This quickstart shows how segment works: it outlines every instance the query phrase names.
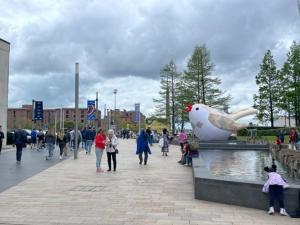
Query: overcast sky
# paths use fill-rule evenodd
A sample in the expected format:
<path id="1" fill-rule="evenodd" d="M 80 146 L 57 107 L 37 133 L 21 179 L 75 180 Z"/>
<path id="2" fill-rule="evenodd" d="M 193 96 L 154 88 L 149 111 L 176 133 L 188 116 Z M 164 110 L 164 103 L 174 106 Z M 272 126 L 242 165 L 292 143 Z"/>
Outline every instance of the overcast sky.
<path id="1" fill-rule="evenodd" d="M 108 108 L 113 108 L 113 89 L 118 88 L 117 108 L 132 110 L 135 102 L 140 102 L 142 111 L 148 115 L 154 111 L 154 105 L 152 99 L 156 97 L 159 90 L 159 70 L 173 58 L 180 72 L 185 69 L 186 63 L 196 45 L 205 44 L 210 51 L 212 60 L 216 66 L 214 73 L 222 78 L 222 88 L 232 95 L 231 111 L 253 105 L 253 96 L 256 92 L 255 77 L 264 54 L 270 48 L 279 67 L 285 59 L 287 51 L 293 40 L 300 41 L 300 16 L 296 0 L 177 0 L 114 0 L 108 1 L 100 0 L 1 0 L 0 15 L 0 38 L 11 42 L 9 98 L 9 106 L 18 107 L 22 104 L 30 103 L 32 99 L 43 100 L 46 107 L 74 106 L 74 62 L 80 62 L 80 105 L 85 108 L 87 99 L 93 99 L 98 90 L 101 109 L 106 103 Z"/>

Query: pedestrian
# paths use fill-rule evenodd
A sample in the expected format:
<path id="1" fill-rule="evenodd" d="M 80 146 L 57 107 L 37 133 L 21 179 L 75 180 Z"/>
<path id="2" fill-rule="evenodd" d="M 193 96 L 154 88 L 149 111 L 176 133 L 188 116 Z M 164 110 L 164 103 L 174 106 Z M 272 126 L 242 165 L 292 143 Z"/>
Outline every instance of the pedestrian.
<path id="1" fill-rule="evenodd" d="M 183 150 L 184 144 L 187 140 L 187 136 L 185 132 L 183 131 L 185 130 L 181 130 L 179 134 L 178 135 L 178 141 L 181 147 L 181 151 L 183 154 Z"/>
<path id="2" fill-rule="evenodd" d="M 144 165 L 147 165 L 148 158 L 148 154 L 151 154 L 151 151 L 148 145 L 148 136 L 144 129 L 142 129 L 138 137 L 137 142 L 137 148 L 136 153 L 139 157 L 139 164 L 141 165 L 143 162 L 143 153 L 144 155 Z"/>
<path id="3" fill-rule="evenodd" d="M 102 172 L 104 172 L 103 168 L 102 170 L 101 167 L 101 161 L 102 157 L 105 147 L 106 137 L 104 132 L 102 128 L 99 128 L 99 129 L 96 135 L 95 140 L 95 145 L 96 163 L 96 171 L 97 173 Z"/>
<path id="4" fill-rule="evenodd" d="M 66 148 L 67 139 L 65 134 L 64 134 L 63 130 L 60 130 L 60 131 L 57 136 L 56 141 L 57 145 L 58 145 L 60 150 L 60 154 L 59 159 L 62 160 L 63 158 L 64 149 Z"/>
<path id="5" fill-rule="evenodd" d="M 113 162 L 114 171 L 116 171 L 117 162 L 116 159 L 116 155 L 118 151 L 117 149 L 118 141 L 116 136 L 115 135 L 113 130 L 111 128 L 108 132 L 108 135 L 106 139 L 106 147 L 107 155 L 108 167 L 109 167 L 108 171 L 111 171 L 111 160 L 112 158 Z"/>
<path id="6" fill-rule="evenodd" d="M 0 155 L 1 153 L 2 148 L 3 140 L 5 137 L 3 130 L 2 132 L 2 127 L 0 124 Z"/>
<path id="7" fill-rule="evenodd" d="M 27 135 L 25 131 L 21 129 L 21 128 L 20 124 L 16 130 L 15 129 L 14 136 L 14 141 L 16 148 L 16 160 L 17 164 L 19 164 L 21 163 L 22 153 L 23 147 L 26 146 L 27 140 Z"/>
<path id="8" fill-rule="evenodd" d="M 262 191 L 265 193 L 269 193 L 269 209 L 268 214 L 272 215 L 273 213 L 274 215 L 274 203 L 276 199 L 279 201 L 280 210 L 280 214 L 284 216 L 288 216 L 284 206 L 284 189 L 288 186 L 285 180 L 276 172 L 277 168 L 276 165 L 272 165 L 272 167 L 271 168 L 265 167 L 264 170 L 269 173 L 268 174 L 268 179 L 264 185 Z"/>
<path id="9" fill-rule="evenodd" d="M 163 154 L 161 155 L 164 156 L 168 156 L 168 154 L 167 154 L 169 151 L 169 141 L 168 132 L 166 128 L 164 128 L 163 131 L 162 137 L 163 141 L 161 150 Z"/>
<path id="10" fill-rule="evenodd" d="M 281 129 L 278 135 L 281 141 L 281 143 L 284 143 L 285 133 L 284 129 Z"/>
<path id="11" fill-rule="evenodd" d="M 150 144 L 151 147 L 153 142 L 153 137 L 151 129 L 151 127 L 148 127 L 146 130 L 146 132 L 149 144 Z"/>
<path id="12" fill-rule="evenodd" d="M 43 129 L 40 129 L 37 135 L 38 144 L 37 149 L 38 151 L 42 149 L 44 144 L 45 135 L 43 131 L 41 130 Z"/>
<path id="13" fill-rule="evenodd" d="M 295 131 L 295 147 L 298 152 L 300 149 L 300 134 L 298 129 L 296 130 Z"/>
<path id="14" fill-rule="evenodd" d="M 95 136 L 93 131 L 91 127 L 89 127 L 85 132 L 85 146 L 86 154 L 91 154 L 91 149 Z"/>
<path id="15" fill-rule="evenodd" d="M 70 149 L 73 150 L 75 149 L 75 131 L 73 128 L 70 132 L 70 142 L 71 144 Z"/>
<path id="16" fill-rule="evenodd" d="M 31 132 L 31 149 L 36 149 L 37 137 L 37 132 L 35 128 L 33 128 Z"/>
<path id="17" fill-rule="evenodd" d="M 86 133 L 88 129 L 86 128 L 88 127 L 83 127 L 85 128 L 81 131 L 82 139 L 82 148 L 87 149 L 86 142 Z"/>
<path id="18" fill-rule="evenodd" d="M 282 143 L 279 135 L 278 134 L 276 141 L 276 150 L 279 151 L 281 150 L 281 143 Z"/>
<path id="19" fill-rule="evenodd" d="M 290 140 L 289 141 L 291 145 L 291 149 L 294 150 L 295 146 L 295 137 L 296 133 L 294 128 L 291 128 L 290 133 L 290 137 L 289 135 Z"/>
<path id="20" fill-rule="evenodd" d="M 49 129 L 47 132 L 47 133 L 45 137 L 45 141 L 48 152 L 48 155 L 46 156 L 46 160 L 51 159 L 53 156 L 53 152 L 55 147 L 55 143 L 56 139 L 54 134 L 52 130 L 53 129 Z"/>

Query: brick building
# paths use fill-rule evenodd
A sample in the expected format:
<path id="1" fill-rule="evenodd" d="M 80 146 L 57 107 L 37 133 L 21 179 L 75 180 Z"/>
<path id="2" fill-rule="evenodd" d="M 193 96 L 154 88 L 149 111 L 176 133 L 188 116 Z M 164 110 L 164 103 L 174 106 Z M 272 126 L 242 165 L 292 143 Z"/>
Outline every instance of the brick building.
<path id="1" fill-rule="evenodd" d="M 113 124 L 114 119 L 115 117 L 116 121 L 115 124 L 117 125 L 117 129 L 124 128 L 128 125 L 136 124 L 135 121 L 135 111 L 128 111 L 124 109 L 122 110 L 116 109 L 116 111 L 113 110 L 107 110 L 106 114 L 105 115 L 103 120 L 102 118 L 102 123 L 103 127 L 108 128 L 108 123 Z M 146 117 L 140 111 L 141 124 L 145 123 Z"/>
<path id="2" fill-rule="evenodd" d="M 62 123 L 66 124 L 70 122 L 75 122 L 75 108 L 56 108 L 54 109 L 44 109 L 44 116 L 43 121 L 37 121 L 36 126 L 39 127 L 47 127 L 55 125 L 55 119 L 59 128 L 61 124 L 61 126 L 66 127 L 62 125 Z M 12 129 L 20 125 L 24 128 L 32 128 L 32 105 L 24 105 L 20 108 L 9 108 L 7 118 L 8 116 L 8 129 Z M 82 124 L 88 124 L 87 117 L 87 108 L 79 108 L 79 122 Z M 99 127 L 101 122 L 100 117 L 101 119 L 101 112 L 99 109 L 98 114 Z M 93 122 L 91 125 L 95 125 L 97 123 Z"/>

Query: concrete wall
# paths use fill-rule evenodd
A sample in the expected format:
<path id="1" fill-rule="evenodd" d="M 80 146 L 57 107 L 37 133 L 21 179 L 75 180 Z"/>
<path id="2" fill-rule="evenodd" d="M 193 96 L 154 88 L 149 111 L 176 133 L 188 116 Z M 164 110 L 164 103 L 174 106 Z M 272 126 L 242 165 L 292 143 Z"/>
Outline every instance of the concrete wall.
<path id="1" fill-rule="evenodd" d="M 268 208 L 268 195 L 261 192 L 263 183 L 257 182 L 242 182 L 238 180 L 230 179 L 223 179 L 212 176 L 206 168 L 204 163 L 201 158 L 193 158 L 193 170 L 194 180 L 195 198 L 201 200 L 211 201 L 216 202 L 241 206 L 265 210 L 269 209 Z M 288 213 L 293 216 L 300 216 L 299 206 L 300 206 L 300 185 L 292 185 L 287 189 L 285 191 L 285 207 Z M 276 207 L 278 212 L 278 205 L 277 207 Z"/>
<path id="2" fill-rule="evenodd" d="M 4 40 L 0 39 L 0 124 L 5 135 L 5 139 L 3 143 L 5 146 L 6 144 L 6 140 L 7 122 L 7 118 L 8 98 L 8 91 L 9 71 L 9 60 L 10 44 Z"/>

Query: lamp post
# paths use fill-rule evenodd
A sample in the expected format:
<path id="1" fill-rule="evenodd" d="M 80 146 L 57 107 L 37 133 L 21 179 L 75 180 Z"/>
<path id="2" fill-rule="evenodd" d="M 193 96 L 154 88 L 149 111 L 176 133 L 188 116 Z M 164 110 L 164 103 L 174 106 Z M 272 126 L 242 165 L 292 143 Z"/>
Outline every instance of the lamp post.
<path id="1" fill-rule="evenodd" d="M 114 119 L 113 123 L 115 131 L 116 131 L 116 99 L 117 89 L 115 89 L 113 90 L 114 96 Z"/>
<path id="2" fill-rule="evenodd" d="M 77 159 L 78 157 L 78 121 L 78 110 L 79 92 L 79 63 L 75 63 L 75 141 L 74 159 Z"/>

